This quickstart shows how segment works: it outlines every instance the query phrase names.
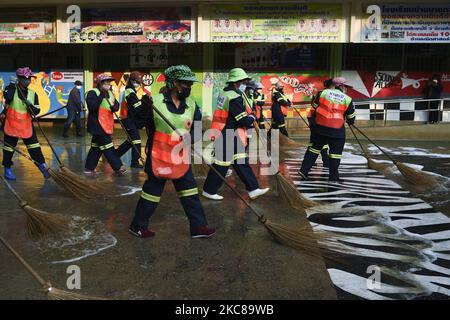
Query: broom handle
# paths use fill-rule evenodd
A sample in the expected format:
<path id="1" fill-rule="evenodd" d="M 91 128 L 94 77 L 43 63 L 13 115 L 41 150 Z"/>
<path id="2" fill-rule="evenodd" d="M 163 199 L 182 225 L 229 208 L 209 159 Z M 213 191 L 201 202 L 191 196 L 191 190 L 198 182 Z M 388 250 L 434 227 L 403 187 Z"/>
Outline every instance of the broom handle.
<path id="1" fill-rule="evenodd" d="M 120 118 L 117 114 L 117 113 L 111 110 L 113 113 L 115 117 L 119 122 L 121 126 L 127 137 L 127 139 L 130 143 L 133 149 L 138 153 L 141 160 L 141 161 L 145 162 L 141 154 L 135 145 L 133 144 L 132 139 L 122 122 Z M 111 103 L 108 98 L 104 99 L 107 101 L 111 109 L 113 107 Z"/>
<path id="2" fill-rule="evenodd" d="M 0 237 L 0 241 L 16 258 L 33 276 L 42 286 L 47 286 L 48 283 L 25 261 L 6 241 L 1 235 Z"/>
<path id="3" fill-rule="evenodd" d="M 36 118 L 39 119 L 45 117 L 49 115 L 57 112 L 67 107 L 68 106 L 63 106 L 61 107 L 56 109 L 52 111 L 50 111 L 42 115 L 37 116 Z"/>
<path id="4" fill-rule="evenodd" d="M 359 139 L 356 135 L 356 134 L 353 129 L 351 125 L 349 127 L 353 134 L 356 140 L 360 147 L 362 152 L 367 159 L 369 158 L 368 155 L 362 145 Z"/>
<path id="5" fill-rule="evenodd" d="M 292 107 L 300 117 L 309 129 L 309 127 L 310 127 L 306 120 L 304 118 L 295 106 L 292 106 Z"/>
<path id="6" fill-rule="evenodd" d="M 258 218 L 261 222 L 261 220 L 263 216 L 258 213 L 239 193 L 238 191 L 233 188 L 219 172 L 215 169 L 213 165 L 211 165 L 205 161 L 205 162 L 218 176 L 227 187 L 230 188 L 237 197 L 244 202 L 244 203 Z M 172 130 L 181 137 L 183 136 L 183 135 L 179 133 L 178 129 L 166 118 L 164 114 L 162 114 L 153 104 L 153 110 L 155 110 L 157 114 L 161 117 Z M 197 156 L 200 156 L 203 160 L 203 155 L 198 153 L 194 148 L 194 154 L 195 152 Z"/>
<path id="7" fill-rule="evenodd" d="M 353 124 L 352 126 L 354 126 L 357 131 L 364 136 L 367 140 L 373 144 L 387 157 L 395 164 L 398 162 L 395 160 L 386 152 L 371 139 L 363 132 L 358 127 Z"/>
<path id="8" fill-rule="evenodd" d="M 33 112 L 29 106 L 29 103 L 26 103 L 28 109 L 29 109 L 31 116 L 33 119 L 37 124 L 41 132 L 51 149 L 60 166 L 63 166 L 63 164 L 56 152 L 56 151 L 42 128 L 39 121 L 36 116 Z M 18 83 L 16 87 L 17 87 L 22 98 L 29 102 L 25 97 Z"/>
<path id="9" fill-rule="evenodd" d="M 13 188 L 9 182 L 1 175 L 0 176 L 0 177 L 6 185 L 8 188 L 13 194 L 19 202 L 20 203 L 25 203 L 25 201 L 23 201 L 23 200 L 17 193 Z"/>

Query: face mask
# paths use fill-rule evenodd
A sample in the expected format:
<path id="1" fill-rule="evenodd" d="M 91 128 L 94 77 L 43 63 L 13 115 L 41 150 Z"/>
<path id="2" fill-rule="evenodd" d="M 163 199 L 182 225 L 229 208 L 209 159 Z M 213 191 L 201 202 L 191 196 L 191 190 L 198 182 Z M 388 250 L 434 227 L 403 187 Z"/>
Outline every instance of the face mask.
<path id="1" fill-rule="evenodd" d="M 134 82 L 133 83 L 134 88 L 139 88 L 141 86 L 140 83 Z"/>
<path id="2" fill-rule="evenodd" d="M 30 85 L 31 81 L 30 79 L 20 79 L 19 82 L 23 87 L 28 87 Z"/>
<path id="3" fill-rule="evenodd" d="M 238 89 L 240 91 L 243 93 L 245 92 L 246 86 L 245 84 L 241 84 Z"/>
<path id="4" fill-rule="evenodd" d="M 189 96 L 191 92 L 191 88 L 185 88 L 183 87 L 180 93 L 180 90 L 178 93 L 178 98 L 181 100 L 185 99 Z"/>
<path id="5" fill-rule="evenodd" d="M 75 87 L 79 90 L 81 90 L 82 86 L 77 86 Z"/>
<path id="6" fill-rule="evenodd" d="M 254 90 L 249 90 L 249 94 L 252 95 L 254 94 Z"/>
<path id="7" fill-rule="evenodd" d="M 437 84 L 438 82 L 438 80 L 434 79 L 433 82 Z"/>
<path id="8" fill-rule="evenodd" d="M 108 84 L 103 84 L 102 87 L 102 89 L 107 91 L 110 90 L 112 86 Z"/>

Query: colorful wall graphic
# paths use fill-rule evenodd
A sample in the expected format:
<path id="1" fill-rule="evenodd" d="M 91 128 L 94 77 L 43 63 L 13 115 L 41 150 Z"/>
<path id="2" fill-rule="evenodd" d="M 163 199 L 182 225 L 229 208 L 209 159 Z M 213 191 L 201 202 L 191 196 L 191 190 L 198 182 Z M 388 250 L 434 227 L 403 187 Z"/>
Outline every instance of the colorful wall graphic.
<path id="1" fill-rule="evenodd" d="M 45 42 L 56 42 L 55 12 L 55 8 L 3 8 L 0 11 L 0 42 L 7 43 Z"/>
<path id="2" fill-rule="evenodd" d="M 450 43 L 450 4 L 446 4 L 410 4 L 406 5 L 400 4 L 390 4 L 363 6 L 362 17 L 361 42 L 413 42 Z"/>
<path id="3" fill-rule="evenodd" d="M 355 100 L 380 99 L 413 98 L 423 98 L 425 95 L 425 91 L 428 81 L 434 74 L 430 72 L 416 72 L 394 71 L 382 71 L 372 72 L 357 70 L 359 71 L 343 71 L 342 75 L 347 79 L 349 84 L 353 86 L 353 89 L 349 89 L 348 94 Z M 450 97 L 450 72 L 438 73 L 441 78 L 443 88 L 442 97 Z"/>
<path id="4" fill-rule="evenodd" d="M 74 86 L 74 82 L 78 80 L 83 82 L 83 70 L 53 70 L 51 71 L 40 71 L 33 74 L 37 77 L 31 80 L 30 88 L 35 91 L 38 96 L 42 114 L 55 110 L 66 105 L 70 91 Z M 3 94 L 4 88 L 17 79 L 14 71 L 9 72 L 0 72 L 0 109 L 3 109 Z M 47 116 L 45 118 L 65 118 L 67 114 L 66 110 L 64 109 Z M 84 95 L 83 90 L 80 94 Z"/>
<path id="5" fill-rule="evenodd" d="M 70 24 L 70 42 L 75 43 L 117 43 L 134 42 L 132 43 L 150 42 L 154 43 L 163 42 L 192 42 L 192 32 L 191 7 L 186 7 L 170 8 L 88 8 L 82 9 L 81 15 L 82 19 L 81 25 Z"/>
<path id="6" fill-rule="evenodd" d="M 137 93 L 138 97 L 142 97 L 144 90 L 152 95 L 157 95 L 162 87 L 165 85 L 165 78 L 163 73 L 164 69 L 150 71 L 142 69 L 138 71 L 142 74 L 143 83 L 143 87 L 140 88 Z M 95 71 L 93 74 L 94 80 L 98 74 L 105 72 L 115 78 L 115 80 L 112 84 L 112 89 L 116 98 L 120 103 L 122 100 L 126 85 L 129 77 L 130 71 Z M 203 72 L 195 72 L 199 82 L 194 84 L 191 92 L 191 96 L 201 108 L 202 106 L 202 92 Z"/>
<path id="7" fill-rule="evenodd" d="M 289 4 L 278 3 L 274 4 L 226 4 L 210 5 L 211 33 L 211 41 L 216 42 L 261 42 L 265 41 L 274 42 L 315 42 L 319 41 L 334 42 L 343 42 L 345 38 L 343 12 L 342 4 Z"/>

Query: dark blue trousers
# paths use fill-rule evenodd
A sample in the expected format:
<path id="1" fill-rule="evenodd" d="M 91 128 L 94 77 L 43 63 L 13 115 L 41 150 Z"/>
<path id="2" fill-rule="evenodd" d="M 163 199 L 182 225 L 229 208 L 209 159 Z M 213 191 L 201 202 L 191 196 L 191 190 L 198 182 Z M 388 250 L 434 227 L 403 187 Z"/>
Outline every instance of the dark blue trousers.
<path id="1" fill-rule="evenodd" d="M 85 168 L 91 171 L 95 169 L 102 154 L 104 155 L 114 171 L 119 170 L 122 165 L 122 161 L 120 159 L 117 155 L 115 151 L 111 136 L 107 135 L 93 135 L 90 149 L 87 156 L 86 161 Z"/>
<path id="2" fill-rule="evenodd" d="M 141 139 L 140 134 L 138 129 L 131 119 L 128 118 L 121 121 L 133 141 L 131 143 L 128 139 L 121 144 L 116 150 L 117 156 L 121 157 L 130 149 L 132 149 L 132 153 L 131 164 L 138 164 L 139 159 L 141 155 Z"/>

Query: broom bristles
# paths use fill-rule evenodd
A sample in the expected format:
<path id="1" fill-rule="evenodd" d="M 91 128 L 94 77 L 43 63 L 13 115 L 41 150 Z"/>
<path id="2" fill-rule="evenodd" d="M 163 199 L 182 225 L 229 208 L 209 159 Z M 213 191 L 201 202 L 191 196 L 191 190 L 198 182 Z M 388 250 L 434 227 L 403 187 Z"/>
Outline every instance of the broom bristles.
<path id="1" fill-rule="evenodd" d="M 49 300 L 108 300 L 105 298 L 96 297 L 92 296 L 88 296 L 84 295 L 55 288 L 55 287 L 50 286 L 46 286 L 44 289 L 46 293 Z"/>
<path id="2" fill-rule="evenodd" d="M 280 133 L 279 136 L 279 141 L 280 147 L 300 147 L 303 146 L 299 143 L 286 136 L 285 135 Z"/>
<path id="3" fill-rule="evenodd" d="M 390 165 L 385 163 L 378 163 L 373 160 L 374 159 L 368 158 L 367 157 L 368 164 L 368 168 L 378 171 L 383 172 L 387 170 Z"/>
<path id="4" fill-rule="evenodd" d="M 301 251 L 315 258 L 324 258 L 322 250 L 326 253 L 335 252 L 344 247 L 333 234 L 324 231 L 314 232 L 311 228 L 304 227 L 296 229 L 266 220 L 264 225 L 275 241 L 279 242 L 279 243 Z"/>
<path id="5" fill-rule="evenodd" d="M 30 237 L 35 238 L 42 238 L 54 234 L 62 232 L 69 230 L 69 226 L 71 219 L 61 214 L 57 213 L 50 213 L 36 209 L 32 207 L 27 204 L 23 204 L 22 207 L 26 213 L 27 217 L 27 230 Z"/>
<path id="6" fill-rule="evenodd" d="M 305 197 L 296 187 L 292 182 L 279 173 L 276 176 L 278 194 L 279 194 L 283 201 L 285 203 L 296 209 L 297 209 L 305 213 L 305 208 L 309 208 L 318 205 L 318 203 Z"/>
<path id="7" fill-rule="evenodd" d="M 54 180 L 57 184 L 74 196 L 82 201 L 96 200 L 104 198 L 110 193 L 106 191 L 106 188 L 98 183 L 89 181 L 80 177 L 68 169 L 64 167 L 60 167 L 58 171 L 48 169 L 49 174 Z"/>
<path id="8" fill-rule="evenodd" d="M 401 173 L 409 183 L 421 186 L 422 187 L 428 187 L 430 188 L 440 183 L 436 180 L 436 178 L 426 173 L 406 165 L 400 162 L 397 162 L 396 165 L 397 167 Z"/>

